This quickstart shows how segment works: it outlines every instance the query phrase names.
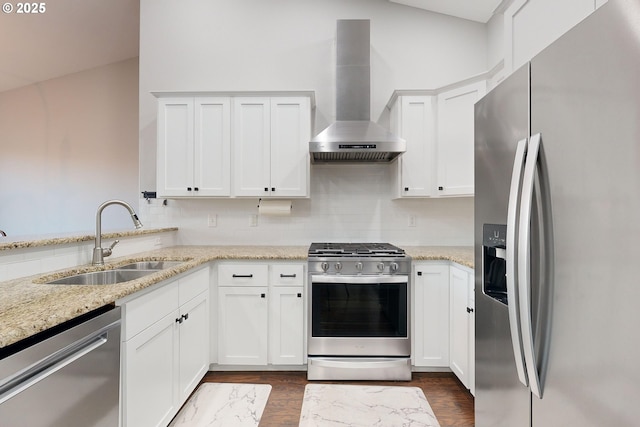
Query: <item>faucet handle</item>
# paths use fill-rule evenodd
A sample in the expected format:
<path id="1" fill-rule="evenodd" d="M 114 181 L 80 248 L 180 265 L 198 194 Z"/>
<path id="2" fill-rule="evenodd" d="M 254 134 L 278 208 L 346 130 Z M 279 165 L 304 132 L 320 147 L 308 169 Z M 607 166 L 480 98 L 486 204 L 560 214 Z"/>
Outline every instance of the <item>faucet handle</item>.
<path id="1" fill-rule="evenodd" d="M 110 256 L 112 253 L 113 248 L 119 243 L 119 240 L 114 240 L 114 241 L 110 246 L 109 248 L 105 248 L 102 250 L 104 258 L 105 257 Z"/>

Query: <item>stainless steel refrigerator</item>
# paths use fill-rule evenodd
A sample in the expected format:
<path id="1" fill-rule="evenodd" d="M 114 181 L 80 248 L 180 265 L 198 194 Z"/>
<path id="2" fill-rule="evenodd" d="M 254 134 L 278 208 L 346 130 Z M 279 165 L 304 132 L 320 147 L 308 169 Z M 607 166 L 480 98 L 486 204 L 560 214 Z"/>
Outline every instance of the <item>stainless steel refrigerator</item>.
<path id="1" fill-rule="evenodd" d="M 533 427 L 602 426 L 640 426 L 640 2 L 636 0 L 611 0 L 488 93 L 475 107 L 476 398 L 475 403 L 476 426 Z"/>

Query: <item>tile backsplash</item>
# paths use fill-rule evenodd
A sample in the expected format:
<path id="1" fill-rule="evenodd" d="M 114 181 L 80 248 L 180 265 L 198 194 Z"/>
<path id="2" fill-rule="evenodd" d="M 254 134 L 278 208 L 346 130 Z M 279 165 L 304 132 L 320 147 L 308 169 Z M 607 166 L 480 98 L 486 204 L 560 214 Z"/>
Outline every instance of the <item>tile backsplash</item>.
<path id="1" fill-rule="evenodd" d="M 311 197 L 307 199 L 292 199 L 293 208 L 290 216 L 270 216 L 258 215 L 258 198 L 194 199 L 168 199 L 165 206 L 164 199 L 141 200 L 139 211 L 143 222 L 153 227 L 177 226 L 180 230 L 178 236 L 179 244 L 252 245 L 306 245 L 313 241 L 386 241 L 401 245 L 473 245 L 473 198 L 392 199 L 393 194 L 390 165 L 357 164 L 353 165 L 312 165 L 311 178 Z M 215 216 L 215 226 L 209 226 L 209 216 Z"/>

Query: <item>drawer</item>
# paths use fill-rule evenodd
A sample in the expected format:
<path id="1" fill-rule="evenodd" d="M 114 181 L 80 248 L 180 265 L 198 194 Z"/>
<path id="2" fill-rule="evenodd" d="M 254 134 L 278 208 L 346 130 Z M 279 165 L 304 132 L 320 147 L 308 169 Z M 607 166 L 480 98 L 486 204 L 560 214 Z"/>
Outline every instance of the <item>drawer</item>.
<path id="1" fill-rule="evenodd" d="M 268 283 L 268 265 L 264 264 L 237 264 L 220 264 L 218 267 L 218 286 L 266 286 Z"/>
<path id="2" fill-rule="evenodd" d="M 124 305 L 124 317 L 125 321 L 123 331 L 123 342 L 128 340 L 172 312 L 178 309 L 179 305 L 179 283 L 176 281 L 130 301 Z"/>
<path id="3" fill-rule="evenodd" d="M 270 283 L 275 286 L 302 286 L 304 283 L 304 264 L 275 264 L 271 265 L 270 278 Z"/>
<path id="4" fill-rule="evenodd" d="M 210 281 L 210 269 L 207 267 L 190 274 L 184 277 L 179 280 L 179 301 L 180 305 L 184 304 L 203 292 L 209 289 Z"/>

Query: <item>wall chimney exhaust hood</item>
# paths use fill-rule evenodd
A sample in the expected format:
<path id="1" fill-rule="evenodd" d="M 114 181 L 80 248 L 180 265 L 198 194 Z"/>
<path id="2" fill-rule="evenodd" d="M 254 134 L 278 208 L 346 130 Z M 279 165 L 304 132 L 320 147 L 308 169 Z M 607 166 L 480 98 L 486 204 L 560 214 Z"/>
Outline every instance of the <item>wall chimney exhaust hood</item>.
<path id="1" fill-rule="evenodd" d="M 312 139 L 309 144 L 312 162 L 390 162 L 406 151 L 406 141 L 370 120 L 370 20 L 337 20 L 336 68 L 336 121 Z"/>

